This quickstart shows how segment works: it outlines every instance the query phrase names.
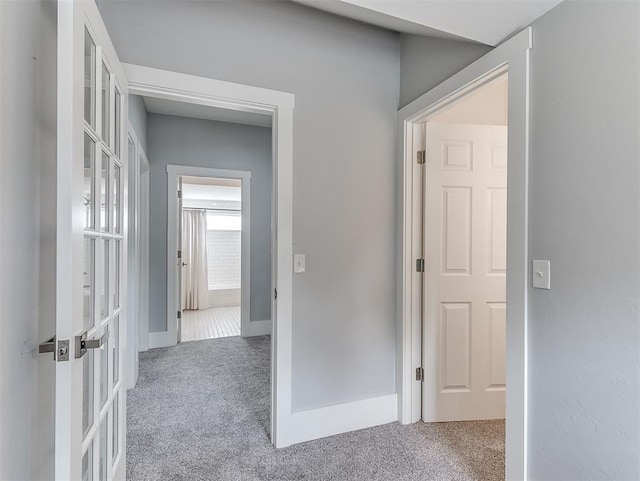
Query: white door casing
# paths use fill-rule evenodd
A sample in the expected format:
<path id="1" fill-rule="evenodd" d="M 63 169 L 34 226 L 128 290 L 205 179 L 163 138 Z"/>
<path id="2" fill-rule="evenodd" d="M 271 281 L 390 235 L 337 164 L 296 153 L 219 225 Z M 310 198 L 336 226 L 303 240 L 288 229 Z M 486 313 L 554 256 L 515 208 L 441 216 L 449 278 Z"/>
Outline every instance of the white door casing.
<path id="1" fill-rule="evenodd" d="M 130 125 L 128 136 L 128 163 L 129 167 L 128 186 L 128 260 L 128 323 L 126 358 L 124 368 L 127 390 L 135 387 L 139 373 L 138 353 L 148 349 L 148 239 L 148 162 L 142 147 L 136 134 Z"/>
<path id="2" fill-rule="evenodd" d="M 127 151 L 126 138 L 127 80 L 94 1 L 59 1 L 58 5 L 57 148 L 56 319 L 55 430 L 55 480 L 95 479 L 100 480 L 124 479 L 125 405 L 122 362 L 126 339 L 126 219 Z M 81 350 L 75 339 L 84 333 L 88 340 L 106 340 L 102 348 L 90 349 L 80 358 Z M 66 353 L 62 341 L 68 343 Z"/>
<path id="3" fill-rule="evenodd" d="M 128 292 L 128 317 L 132 322 L 128 322 L 127 337 L 127 345 L 124 368 L 126 381 L 126 390 L 135 387 L 139 370 L 138 348 L 140 335 L 139 325 L 141 293 L 139 280 L 141 276 L 141 254 L 142 248 L 140 236 L 140 169 L 138 153 L 138 143 L 135 133 L 130 129 L 128 133 L 127 149 L 128 167 L 128 227 L 127 252 L 128 278 L 127 282 Z"/>
<path id="4" fill-rule="evenodd" d="M 182 302 L 182 289 L 184 264 L 182 239 L 183 225 L 183 200 L 182 196 L 183 190 L 183 183 L 182 176 L 178 176 L 177 181 L 177 198 L 176 211 L 177 227 L 175 231 L 177 250 L 179 253 L 176 263 L 175 276 L 176 274 L 176 290 L 175 294 L 177 315 L 177 320 L 176 343 L 181 343 L 182 321 L 182 313 L 183 309 Z"/>
<path id="5" fill-rule="evenodd" d="M 446 124 L 426 122 L 425 241 L 425 279 L 424 346 L 423 421 L 428 422 L 497 419 L 505 418 L 506 253 L 507 127 L 499 126 Z"/>
<path id="6" fill-rule="evenodd" d="M 149 163 L 143 150 L 139 150 L 140 169 L 140 225 L 141 265 L 140 277 L 139 282 L 140 286 L 139 291 L 141 293 L 139 317 L 139 351 L 147 351 L 149 347 L 149 339 L 148 335 L 149 329 L 149 240 Z"/>

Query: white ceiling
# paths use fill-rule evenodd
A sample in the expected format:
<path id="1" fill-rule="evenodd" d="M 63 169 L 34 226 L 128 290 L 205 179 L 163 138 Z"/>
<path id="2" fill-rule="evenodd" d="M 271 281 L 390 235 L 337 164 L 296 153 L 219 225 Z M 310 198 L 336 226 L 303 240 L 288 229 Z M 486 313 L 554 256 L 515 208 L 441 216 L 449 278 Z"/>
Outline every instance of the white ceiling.
<path id="1" fill-rule="evenodd" d="M 497 45 L 522 29 L 555 6 L 563 0 L 293 0 L 300 3 L 336 14 L 400 32 L 439 37 L 457 37 L 493 46 Z"/>
<path id="2" fill-rule="evenodd" d="M 176 101 L 167 100 L 151 97 L 143 97 L 146 108 L 149 113 L 169 115 L 233 123 L 264 127 L 271 127 L 272 123 L 272 119 L 270 115 L 244 112 Z"/>

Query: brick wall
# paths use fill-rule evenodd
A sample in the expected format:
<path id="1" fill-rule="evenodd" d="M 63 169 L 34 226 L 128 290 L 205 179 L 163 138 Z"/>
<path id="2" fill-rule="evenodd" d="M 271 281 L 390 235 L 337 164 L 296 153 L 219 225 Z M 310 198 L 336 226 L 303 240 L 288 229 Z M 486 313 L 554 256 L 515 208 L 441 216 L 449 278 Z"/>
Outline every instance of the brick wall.
<path id="1" fill-rule="evenodd" d="M 241 231 L 207 230 L 207 237 L 208 277 L 209 288 L 218 287 L 240 287 L 241 275 Z"/>

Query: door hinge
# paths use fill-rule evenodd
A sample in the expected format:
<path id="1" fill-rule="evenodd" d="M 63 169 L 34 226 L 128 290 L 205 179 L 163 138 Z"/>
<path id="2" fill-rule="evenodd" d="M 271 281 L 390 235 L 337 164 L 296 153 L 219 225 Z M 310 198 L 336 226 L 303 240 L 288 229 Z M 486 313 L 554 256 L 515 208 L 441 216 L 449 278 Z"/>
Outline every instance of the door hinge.
<path id="1" fill-rule="evenodd" d="M 424 258 L 422 258 L 416 260 L 416 272 L 425 272 L 425 262 Z"/>
<path id="2" fill-rule="evenodd" d="M 426 154 L 426 150 L 418 150 L 417 153 L 417 163 L 421 165 L 425 163 Z"/>
<path id="3" fill-rule="evenodd" d="M 182 315 L 181 317 L 182 312 L 181 311 L 177 311 L 177 318 L 180 319 L 181 319 Z"/>
<path id="4" fill-rule="evenodd" d="M 177 192 L 177 198 L 180 198 L 178 199 L 182 198 L 182 192 L 183 191 L 179 190 Z"/>
<path id="5" fill-rule="evenodd" d="M 417 369 L 416 367 L 416 381 L 424 382 L 424 370 L 422 367 L 418 367 Z"/>
<path id="6" fill-rule="evenodd" d="M 274 300 L 277 299 L 278 294 L 277 293 L 277 289 L 274 289 Z"/>
<path id="7" fill-rule="evenodd" d="M 177 252 L 177 258 L 180 259 L 182 258 L 182 252 L 183 251 L 179 250 Z"/>
<path id="8" fill-rule="evenodd" d="M 43 343 L 39 344 L 39 353 L 53 353 L 53 357 L 54 361 L 69 361 L 69 340 L 62 340 L 56 341 L 55 335 L 54 337 Z"/>

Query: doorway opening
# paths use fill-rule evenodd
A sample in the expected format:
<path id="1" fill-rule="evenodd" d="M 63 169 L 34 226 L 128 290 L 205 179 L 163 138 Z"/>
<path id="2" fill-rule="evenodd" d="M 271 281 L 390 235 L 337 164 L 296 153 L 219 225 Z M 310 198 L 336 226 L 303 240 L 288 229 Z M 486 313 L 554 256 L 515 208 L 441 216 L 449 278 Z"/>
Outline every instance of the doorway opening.
<path id="1" fill-rule="evenodd" d="M 242 310 L 242 236 L 248 234 L 243 232 L 242 179 L 181 176 L 179 180 L 181 187 L 182 212 L 179 216 L 181 239 L 181 302 L 182 316 L 179 330 L 181 342 L 236 336 L 241 336 L 241 313 L 248 314 L 248 305 Z"/>
<path id="2" fill-rule="evenodd" d="M 463 429 L 479 453 L 493 453 L 487 462 L 492 472 L 499 473 L 505 470 L 507 247 L 508 74 L 506 70 L 415 123 L 415 189 L 413 193 L 416 222 L 414 226 L 418 260 L 416 267 L 417 328 L 412 340 L 417 343 L 417 362 L 414 409 L 419 420 L 426 423 L 456 422 L 449 429 Z"/>
<path id="3" fill-rule="evenodd" d="M 531 28 L 524 30 L 400 110 L 398 114 L 399 154 L 403 164 L 402 193 L 403 202 L 402 255 L 402 277 L 399 291 L 402 321 L 398 338 L 399 354 L 399 417 L 403 425 L 423 420 L 423 395 L 427 384 L 436 384 L 436 397 L 444 393 L 454 396 L 474 393 L 474 371 L 483 365 L 485 394 L 504 397 L 504 443 L 506 479 L 526 479 L 527 383 L 527 296 L 529 281 L 528 238 L 529 87 L 529 52 L 532 47 Z M 473 190 L 461 185 L 440 183 L 440 195 L 435 206 L 427 206 L 422 171 L 429 162 L 426 141 L 428 128 L 437 127 L 435 120 L 440 115 L 452 112 L 475 92 L 496 83 L 507 75 L 507 136 L 506 159 L 496 150 L 492 166 L 504 164 L 507 186 L 503 193 L 493 196 L 493 211 L 499 211 L 500 202 L 506 202 L 505 234 L 499 236 L 491 224 L 481 230 L 484 244 L 474 250 L 474 243 Z M 498 257 L 491 259 L 489 248 L 497 249 L 499 245 L 487 239 L 491 228 L 496 233 L 495 239 L 504 239 L 506 254 L 503 273 L 489 273 L 494 277 L 504 276 L 505 301 L 490 301 L 485 292 L 485 330 L 474 335 L 472 325 L 475 301 L 464 296 L 441 302 L 431 319 L 426 316 L 428 300 L 421 294 L 430 294 L 438 301 L 439 289 L 433 289 L 422 270 L 433 269 L 440 275 L 461 281 L 464 277 L 475 283 L 473 259 L 481 259 L 485 264 L 499 266 Z M 447 162 L 444 166 L 441 145 L 438 169 L 461 173 L 473 166 L 473 151 L 467 141 L 460 143 L 451 142 L 451 152 L 445 151 Z M 430 233 L 423 228 L 428 207 L 439 207 L 441 221 L 444 206 L 452 225 L 448 233 L 441 223 L 439 248 L 425 244 Z M 478 342 L 485 342 L 485 357 L 474 362 L 472 349 Z M 492 345 L 505 345 L 503 358 L 487 349 Z M 439 256 L 440 264 L 430 265 L 424 261 L 431 254 Z M 457 340 L 467 347 L 467 355 L 457 355 Z M 490 211 L 491 203 L 486 197 L 483 202 L 485 213 Z M 491 373 L 504 373 L 504 386 L 500 386 L 502 377 Z M 429 369 L 435 369 L 432 379 L 428 379 Z M 466 418 L 480 417 L 477 412 Z M 438 330 L 426 333 L 434 325 Z M 452 248 L 443 252 L 442 245 Z M 467 218 L 468 222 L 454 222 L 458 220 Z M 443 368 L 448 362 L 450 370 Z M 423 331 L 423 314 L 426 323 Z"/>
<path id="4" fill-rule="evenodd" d="M 198 108 L 173 102 L 161 102 L 142 96 L 138 103 L 145 106 L 150 175 L 150 230 L 159 235 L 151 236 L 149 246 L 154 265 L 150 271 L 151 294 L 166 302 L 166 331 L 153 337 L 172 336 L 167 345 L 150 344 L 151 351 L 140 355 L 140 379 L 145 388 L 130 391 L 127 405 L 130 424 L 138 427 L 127 432 L 129 477 L 134 477 L 139 467 L 154 462 L 143 442 L 152 437 L 162 445 L 173 445 L 188 431 L 216 432 L 223 443 L 240 444 L 249 432 L 252 438 L 264 439 L 271 434 L 272 393 L 270 371 L 272 363 L 272 284 L 273 152 L 272 147 L 273 129 L 271 117 L 257 119 L 253 116 L 235 117 L 233 122 L 219 118 L 227 113 L 211 107 Z M 239 120 L 259 120 L 263 125 L 250 124 Z M 170 393 L 189 393 L 172 400 Z M 168 419 L 163 406 L 172 406 Z M 228 419 L 241 420 L 231 428 Z M 197 418 L 190 415 L 195 411 L 202 411 Z M 237 376 L 237 369 L 243 369 L 243 376 Z"/>
<path id="5" fill-rule="evenodd" d="M 269 206 L 271 215 L 266 218 L 269 230 L 271 273 L 268 282 L 272 289 L 264 309 L 268 316 L 252 321 L 250 325 L 272 334 L 269 341 L 270 361 L 265 378 L 269 379 L 270 389 L 270 415 L 268 421 L 271 442 L 277 447 L 284 447 L 292 444 L 291 419 L 291 377 L 292 283 L 293 272 L 292 211 L 293 115 L 295 95 L 288 93 L 124 63 L 130 94 L 161 100 L 190 107 L 190 117 L 194 117 L 192 108 L 201 113 L 215 109 L 235 118 L 239 115 L 254 114 L 266 117 L 271 124 L 271 145 L 270 200 L 261 204 Z M 149 348 L 174 346 L 177 341 L 177 319 L 161 312 L 157 318 L 158 326 L 149 326 L 148 341 Z M 171 296 L 167 296 L 167 312 L 175 308 L 175 269 L 165 269 L 168 284 L 172 287 Z M 175 249 L 167 259 L 167 265 L 175 264 Z M 175 247 L 175 238 L 167 236 L 166 241 Z M 164 311 L 162 303 L 151 303 L 160 311 Z M 191 172 L 183 172 L 184 175 L 198 175 Z M 175 158 L 180 158 L 182 154 L 177 152 Z M 166 200 L 170 202 L 176 197 L 171 197 Z"/>
<path id="6" fill-rule="evenodd" d="M 421 419 L 426 422 L 505 420 L 505 385 L 506 313 L 507 155 L 508 76 L 504 74 L 435 113 L 424 124 L 424 161 L 421 165 L 422 183 L 422 243 L 425 268 L 422 278 L 422 364 L 424 371 L 422 386 Z M 491 431 L 504 426 L 503 422 L 496 422 Z"/>

